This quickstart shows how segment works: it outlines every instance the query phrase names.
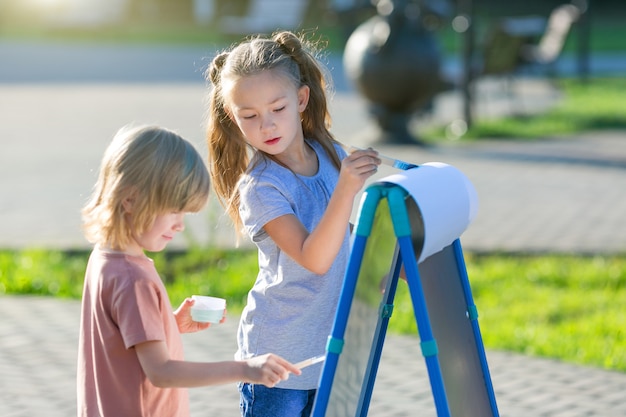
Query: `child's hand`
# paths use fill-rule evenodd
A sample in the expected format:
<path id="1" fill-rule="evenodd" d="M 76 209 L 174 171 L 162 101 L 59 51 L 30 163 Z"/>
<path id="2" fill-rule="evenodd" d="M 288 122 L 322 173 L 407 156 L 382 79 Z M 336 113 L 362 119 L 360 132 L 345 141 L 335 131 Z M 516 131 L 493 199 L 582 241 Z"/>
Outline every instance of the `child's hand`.
<path id="1" fill-rule="evenodd" d="M 191 316 L 191 308 L 195 302 L 192 298 L 186 298 L 176 311 L 174 313 L 175 319 L 180 333 L 190 333 L 199 331 L 204 330 L 210 327 L 211 323 L 205 322 L 207 323 L 198 322 L 194 321 Z M 224 310 L 224 314 L 219 323 L 223 323 L 226 319 L 226 310 Z"/>
<path id="2" fill-rule="evenodd" d="M 289 372 L 299 376 L 302 372 L 292 364 L 280 356 L 271 353 L 252 358 L 245 361 L 248 366 L 246 372 L 246 382 L 261 384 L 271 388 L 280 382 L 289 378 Z"/>
<path id="3" fill-rule="evenodd" d="M 365 183 L 366 180 L 377 172 L 378 167 L 381 163 L 376 150 L 370 148 L 368 149 L 360 149 L 356 150 L 343 159 L 339 179 L 343 186 L 349 188 L 346 190 L 354 194 L 358 193 Z"/>

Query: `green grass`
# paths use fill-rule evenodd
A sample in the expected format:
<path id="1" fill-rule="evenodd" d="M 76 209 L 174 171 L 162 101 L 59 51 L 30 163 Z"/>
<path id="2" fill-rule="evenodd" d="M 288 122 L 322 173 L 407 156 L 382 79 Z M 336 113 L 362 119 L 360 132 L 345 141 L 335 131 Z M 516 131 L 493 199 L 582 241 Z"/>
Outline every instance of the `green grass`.
<path id="1" fill-rule="evenodd" d="M 69 298 L 80 298 L 82 291 L 82 286 L 86 263 L 86 254 L 82 252 L 71 252 L 51 251 L 38 249 L 20 251 L 4 250 L 0 252 L 0 294 L 27 294 L 53 296 Z"/>
<path id="2" fill-rule="evenodd" d="M 573 363 L 626 372 L 626 256 L 524 255 L 500 254 L 481 255 L 466 253 L 466 264 L 475 302 L 479 311 L 479 322 L 486 348 L 556 358 Z M 256 252 L 252 250 L 224 250 L 195 248 L 187 252 L 165 252 L 154 255 L 155 263 L 166 284 L 172 302 L 176 307 L 185 297 L 195 294 L 209 294 L 227 298 L 229 313 L 238 314 L 244 305 L 246 293 L 255 280 L 257 268 Z M 13 251 L 0 251 L 0 294 L 34 294 L 79 299 L 88 253 L 35 250 Z M 416 335 L 416 325 L 406 283 L 400 282 L 396 296 L 394 314 L 390 322 L 390 332 Z"/>
<path id="3" fill-rule="evenodd" d="M 155 260 L 155 264 L 166 284 L 173 304 L 178 305 L 184 298 L 193 294 L 206 295 L 214 295 L 228 299 L 228 310 L 237 313 L 243 308 L 247 292 L 255 282 L 257 270 L 257 252 L 250 250 L 237 250 L 205 249 L 197 248 L 185 253 L 171 253 L 163 252 L 151 255 Z"/>
<path id="4" fill-rule="evenodd" d="M 485 347 L 537 356 L 555 358 L 570 362 L 626 372 L 626 309 L 626 256 L 612 256 L 582 257 L 564 255 L 535 255 L 531 256 L 498 254 L 484 255 L 466 254 L 466 263 L 475 303 L 479 312 L 479 322 Z M 397 305 L 391 323 L 392 330 L 402 333 L 416 332 L 415 320 L 406 285 L 400 285 L 396 299 Z"/>
<path id="5" fill-rule="evenodd" d="M 484 119 L 476 119 L 467 133 L 459 139 L 465 141 L 485 138 L 534 140 L 548 137 L 561 136 L 590 130 L 613 129 L 626 129 L 626 107 L 625 102 L 626 78 L 597 78 L 591 79 L 586 83 L 574 78 L 557 80 L 563 96 L 555 107 L 543 113 L 532 115 L 524 115 L 502 118 Z M 420 137 L 427 142 L 439 142 L 446 139 L 445 126 L 437 126 L 421 132 Z"/>
<path id="6" fill-rule="evenodd" d="M 164 252 L 148 254 L 153 258 L 161 276 L 167 287 L 173 304 L 179 303 L 186 297 L 193 294 L 219 294 L 229 300 L 229 304 L 238 312 L 242 307 L 248 288 L 252 286 L 256 277 L 257 260 L 255 251 L 245 251 L 196 248 L 187 252 Z M 53 296 L 78 299 L 82 296 L 83 279 L 89 253 L 85 251 L 65 251 L 38 249 L 29 250 L 0 250 L 0 294 L 27 294 Z"/>

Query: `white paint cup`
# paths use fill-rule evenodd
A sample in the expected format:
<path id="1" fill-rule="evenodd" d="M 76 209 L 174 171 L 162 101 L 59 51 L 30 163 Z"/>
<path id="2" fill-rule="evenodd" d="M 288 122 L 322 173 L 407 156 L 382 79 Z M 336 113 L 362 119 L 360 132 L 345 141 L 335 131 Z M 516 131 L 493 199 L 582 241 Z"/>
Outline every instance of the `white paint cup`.
<path id="1" fill-rule="evenodd" d="M 195 302 L 191 309 L 191 315 L 193 320 L 199 322 L 219 323 L 224 315 L 224 311 L 226 307 L 226 300 L 221 298 L 197 295 L 193 295 L 192 298 Z"/>

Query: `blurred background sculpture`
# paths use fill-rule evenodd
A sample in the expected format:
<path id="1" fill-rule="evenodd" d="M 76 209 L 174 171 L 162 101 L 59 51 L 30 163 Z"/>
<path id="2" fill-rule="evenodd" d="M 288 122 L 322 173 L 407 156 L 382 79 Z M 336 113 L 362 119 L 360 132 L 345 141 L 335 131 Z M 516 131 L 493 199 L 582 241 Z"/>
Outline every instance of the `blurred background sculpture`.
<path id="1" fill-rule="evenodd" d="M 447 12 L 446 2 L 441 1 L 429 4 L 424 1 L 398 0 L 378 0 L 376 4 L 377 14 L 359 25 L 349 37 L 344 52 L 344 67 L 347 75 L 360 93 L 367 99 L 370 112 L 377 124 L 379 130 L 372 134 L 371 142 L 379 142 L 417 144 L 420 140 L 410 132 L 409 125 L 411 119 L 416 112 L 427 108 L 431 105 L 433 97 L 444 88 L 440 74 L 442 54 L 433 32 L 439 27 Z"/>

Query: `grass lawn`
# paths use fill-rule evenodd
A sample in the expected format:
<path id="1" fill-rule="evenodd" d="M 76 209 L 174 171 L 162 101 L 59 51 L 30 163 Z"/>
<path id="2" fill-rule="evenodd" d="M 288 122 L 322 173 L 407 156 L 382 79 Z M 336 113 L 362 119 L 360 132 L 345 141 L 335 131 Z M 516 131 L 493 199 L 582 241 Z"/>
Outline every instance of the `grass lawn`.
<path id="1" fill-rule="evenodd" d="M 486 138 L 525 140 L 543 139 L 547 137 L 567 135 L 583 131 L 607 129 L 626 129 L 626 107 L 625 103 L 626 78 L 592 78 L 586 83 L 582 82 L 576 78 L 568 78 L 557 80 L 558 86 L 564 96 L 557 106 L 544 113 L 530 116 L 526 115 L 501 119 L 476 119 L 470 129 L 458 140 L 469 141 Z M 427 142 L 438 142 L 446 139 L 445 126 L 437 126 L 420 133 L 420 138 Z"/>
<path id="2" fill-rule="evenodd" d="M 622 307 L 626 301 L 626 256 L 610 257 L 580 257 L 569 255 L 510 255 L 500 254 L 478 255 L 466 254 L 466 263 L 474 300 L 478 309 L 482 336 L 486 347 L 544 357 L 558 358 L 568 362 L 589 365 L 626 372 L 626 310 Z M 406 285 L 399 285 L 396 308 L 390 323 L 392 331 L 408 333 L 417 331 L 411 303 Z"/>
<path id="3" fill-rule="evenodd" d="M 466 253 L 466 264 L 486 348 L 505 350 L 539 356 L 557 358 L 564 361 L 626 372 L 626 256 L 527 255 L 503 254 L 474 255 Z M 168 289 L 172 303 L 176 306 L 190 294 L 208 294 L 227 298 L 229 313 L 236 314 L 241 311 L 248 290 L 254 282 L 257 269 L 256 252 L 252 250 L 221 250 L 197 248 L 186 252 L 165 252 L 153 255 Z M 83 276 L 88 253 L 39 250 L 9 251 L 0 251 L 0 294 L 36 294 L 78 299 L 81 295 Z M 406 284 L 400 281 L 390 324 L 390 332 L 402 334 L 417 334 L 413 310 Z"/>

